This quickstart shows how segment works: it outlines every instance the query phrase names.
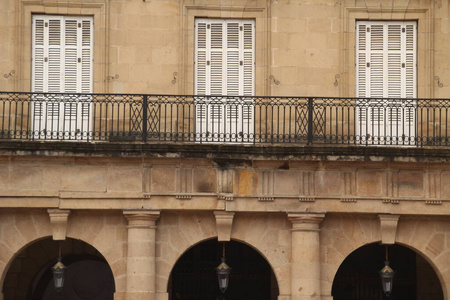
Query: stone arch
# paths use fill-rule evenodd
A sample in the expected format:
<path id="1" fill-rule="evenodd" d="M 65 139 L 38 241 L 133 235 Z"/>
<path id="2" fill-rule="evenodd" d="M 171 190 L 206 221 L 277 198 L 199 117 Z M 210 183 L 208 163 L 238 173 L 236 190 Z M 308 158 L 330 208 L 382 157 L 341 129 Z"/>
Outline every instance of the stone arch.
<path id="1" fill-rule="evenodd" d="M 268 289 L 262 293 L 271 299 L 276 299 L 280 295 L 278 282 L 273 269 L 266 257 L 264 257 L 259 250 L 247 243 L 233 239 L 227 242 L 218 242 L 214 236 L 213 238 L 201 241 L 190 247 L 182 254 L 174 265 L 167 288 L 169 295 L 172 289 L 176 287 L 176 274 L 184 274 L 182 273 L 176 273 L 180 268 L 180 263 L 186 263 L 186 255 L 188 255 L 188 264 L 201 266 L 201 275 L 202 281 L 208 281 L 207 286 L 215 290 L 213 286 L 218 283 L 215 271 L 215 267 L 219 264 L 222 253 L 222 243 L 224 243 L 226 250 L 227 263 L 230 264 L 231 268 L 236 268 L 237 271 L 242 268 L 247 269 L 247 272 L 255 269 L 243 266 L 248 264 L 248 260 L 240 260 L 241 264 L 235 265 L 237 261 L 233 259 L 233 254 L 240 253 L 250 253 L 251 261 L 258 261 L 254 266 L 260 267 L 253 276 L 248 277 L 246 281 L 246 287 L 242 291 L 252 290 L 251 279 L 257 274 L 264 278 L 266 284 L 262 284 L 253 285 L 253 289 L 257 287 L 251 295 L 256 294 L 257 291 Z M 201 250 L 202 255 L 197 263 L 192 263 L 193 258 L 192 255 L 197 250 Z M 239 279 L 242 280 L 242 275 L 237 275 L 235 283 L 235 293 L 238 289 Z M 211 261 L 203 257 L 209 257 L 210 255 L 214 256 L 214 260 L 211 265 Z M 243 249 L 245 252 L 236 252 L 237 249 Z M 206 269 L 209 276 L 203 276 Z M 204 265 L 208 260 L 208 268 Z M 233 278 L 233 273 L 232 271 L 230 282 Z M 217 288 L 215 292 L 219 293 Z M 197 278 L 196 274 L 193 278 Z M 184 266 L 181 269 L 184 270 Z"/>
<path id="2" fill-rule="evenodd" d="M 284 213 L 276 214 L 261 214 L 241 213 L 236 214 L 231 235 L 231 239 L 239 241 L 252 247 L 265 258 L 272 269 L 278 284 L 280 295 L 292 293 L 290 290 L 291 286 L 290 277 L 285 274 L 290 274 L 291 270 L 290 260 L 291 254 L 291 225 Z"/>
<path id="3" fill-rule="evenodd" d="M 2 235 L 0 239 L 0 269 L 1 275 L 0 284 L 3 288 L 6 274 L 17 255 L 24 249 L 35 242 L 51 236 L 52 235 L 50 221 L 47 211 L 41 210 L 37 211 L 23 210 L 4 210 L 0 212 L 0 230 L 2 231 Z"/>
<path id="4" fill-rule="evenodd" d="M 450 230 L 450 221 L 448 218 L 416 217 L 402 217 L 399 221 L 399 225 L 397 233 L 396 243 L 402 245 L 411 249 L 422 256 L 434 270 L 441 284 L 444 295 L 444 299 L 448 299 L 450 295 L 450 269 L 448 265 L 450 254 L 450 245 L 448 242 L 448 233 Z"/>
<path id="5" fill-rule="evenodd" d="M 328 215 L 322 223 L 320 236 L 321 246 L 321 260 L 322 286 L 321 284 L 322 296 L 331 295 L 332 284 L 339 267 L 347 256 L 358 248 L 368 244 L 380 242 L 381 238 L 379 220 L 377 215 Z M 448 258 L 450 255 L 450 245 L 445 244 L 446 231 L 450 231 L 450 223 L 447 219 L 442 219 L 423 217 L 414 217 L 402 216 L 399 221 L 396 237 L 396 244 L 404 246 L 411 249 L 417 253 L 430 264 L 437 276 L 443 289 L 444 300 L 450 295 L 450 270 L 448 267 Z"/>
<path id="6" fill-rule="evenodd" d="M 156 279 L 156 289 L 158 293 L 166 293 L 170 274 L 175 264 L 184 252 L 200 242 L 217 237 L 215 221 L 214 215 L 210 212 L 197 212 L 193 213 L 179 212 L 165 212 L 159 217 L 156 233 L 156 268 L 158 273 Z M 179 229 L 183 230 L 182 235 Z"/>
<path id="7" fill-rule="evenodd" d="M 63 241 L 54 241 L 50 235 L 46 237 L 37 239 L 21 248 L 14 256 L 5 272 L 2 287 L 2 291 L 4 295 L 4 299 L 40 299 L 46 295 L 45 298 L 51 297 L 51 293 L 57 293 L 50 287 L 53 287 L 51 268 L 55 263 L 60 249 L 62 254 L 63 262 L 67 267 L 65 288 L 62 292 L 68 297 L 75 291 L 87 299 L 96 299 L 92 289 L 90 285 L 92 281 L 88 280 L 89 275 L 93 281 L 97 278 L 93 274 L 102 274 L 102 280 L 100 280 L 95 291 L 98 295 L 110 295 L 111 297 L 115 290 L 114 277 L 107 262 L 101 253 L 91 245 L 80 240 L 68 238 Z M 79 273 L 86 269 L 91 270 L 86 274 Z"/>
<path id="8" fill-rule="evenodd" d="M 233 241 L 241 243 L 251 248 L 261 256 L 267 263 L 270 267 L 272 271 L 277 282 L 277 283 L 280 281 L 279 274 L 276 273 L 274 268 L 272 264 L 266 254 L 266 253 L 263 252 L 254 245 L 249 243 L 246 241 L 235 238 L 231 238 L 231 241 Z"/>
<path id="9" fill-rule="evenodd" d="M 321 225 L 320 239 L 321 251 L 321 265 L 322 283 L 321 285 L 322 295 L 331 295 L 333 281 L 340 266 L 346 257 L 355 250 L 367 244 L 381 241 L 381 236 L 379 228 L 379 220 L 377 216 L 347 215 L 327 215 Z"/>
<path id="10" fill-rule="evenodd" d="M 446 287 L 448 286 L 448 285 L 443 274 L 442 270 L 446 268 L 448 269 L 447 265 L 437 265 L 435 260 L 432 259 L 425 253 L 422 250 L 410 245 L 402 243 L 403 242 L 397 242 L 396 245 L 400 245 L 412 250 L 413 251 L 417 254 L 421 256 L 422 259 L 428 263 L 428 264 L 432 269 L 436 275 L 442 288 L 444 299 L 448 299 L 448 291 Z M 447 258 L 450 257 L 450 251 L 448 251 L 443 255 L 447 257 Z"/>
<path id="11" fill-rule="evenodd" d="M 251 248 L 261 256 L 267 263 L 270 267 L 278 283 L 279 279 L 276 274 L 273 267 L 267 257 L 257 248 L 253 245 L 241 240 L 232 238 L 231 240 L 234 241 L 238 242 L 250 247 Z M 184 252 L 180 254 L 173 265 L 174 266 L 184 254 L 194 247 L 207 241 L 217 238 L 217 235 L 216 237 L 208 238 L 201 240 L 187 248 Z"/>
<path id="12" fill-rule="evenodd" d="M 124 292 L 126 288 L 126 248 L 127 236 L 126 221 L 121 212 L 81 211 L 71 211 L 67 226 L 67 237 L 83 241 L 91 245 L 101 253 L 109 265 L 113 273 L 117 292 Z M 47 210 L 29 209 L 12 209 L 0 211 L 0 230 L 2 234 L 0 237 L 0 283 L 3 287 L 5 277 L 10 265 L 14 260 L 20 251 L 37 241 L 52 236 L 52 228 Z"/>
<path id="13" fill-rule="evenodd" d="M 290 257 L 291 253 L 290 230 L 291 226 L 287 219 L 285 214 L 272 214 L 264 215 L 239 213 L 234 217 L 231 235 L 231 239 L 245 244 L 256 250 L 269 264 L 276 278 L 280 294 L 290 294 L 290 281 L 288 277 L 280 274 L 290 274 Z M 156 263 L 158 275 L 156 281 L 157 291 L 164 294 L 167 290 L 170 273 L 180 257 L 189 249 L 203 241 L 217 237 L 215 218 L 211 212 L 197 212 L 193 213 L 179 212 L 165 212 L 160 217 L 156 234 L 157 238 Z M 184 230 L 180 234 L 180 228 Z"/>
<path id="14" fill-rule="evenodd" d="M 127 222 L 121 211 L 109 212 L 111 211 L 72 211 L 69 217 L 67 229 L 67 237 L 81 240 L 91 245 L 101 253 L 110 267 L 114 276 L 116 288 L 116 292 L 125 292 L 126 288 L 126 265 L 127 229 Z"/>
<path id="15" fill-rule="evenodd" d="M 411 248 L 399 244 L 385 245 L 375 242 L 360 247 L 348 255 L 344 260 L 336 273 L 333 281 L 332 292 L 333 299 L 339 300 L 346 299 L 379 299 L 384 298 L 380 278 L 378 273 L 384 265 L 383 263 L 386 259 L 386 250 L 389 254 L 390 265 L 396 272 L 393 286 L 393 295 L 394 299 L 444 299 L 442 285 L 432 265 L 427 262 L 421 254 Z M 433 284 L 423 284 L 426 281 Z"/>

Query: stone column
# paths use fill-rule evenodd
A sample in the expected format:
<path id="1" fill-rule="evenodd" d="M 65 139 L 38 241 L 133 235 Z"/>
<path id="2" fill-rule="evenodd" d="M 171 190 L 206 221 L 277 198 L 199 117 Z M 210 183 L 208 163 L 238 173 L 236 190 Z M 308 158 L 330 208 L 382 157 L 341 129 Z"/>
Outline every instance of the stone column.
<path id="1" fill-rule="evenodd" d="M 160 211 L 138 210 L 123 211 L 128 221 L 127 267 L 126 294 L 126 300 L 155 300 L 156 287 L 155 282 L 156 278 L 155 263 L 155 252 L 156 242 L 155 238 L 156 228 L 155 223 L 160 215 Z"/>
<path id="2" fill-rule="evenodd" d="M 320 267 L 320 257 L 319 226 L 325 215 L 316 213 L 289 213 L 288 217 L 292 224 L 292 229 L 291 233 L 292 245 L 291 274 L 291 300 L 321 300 L 321 291 L 320 284 L 321 280 Z"/>

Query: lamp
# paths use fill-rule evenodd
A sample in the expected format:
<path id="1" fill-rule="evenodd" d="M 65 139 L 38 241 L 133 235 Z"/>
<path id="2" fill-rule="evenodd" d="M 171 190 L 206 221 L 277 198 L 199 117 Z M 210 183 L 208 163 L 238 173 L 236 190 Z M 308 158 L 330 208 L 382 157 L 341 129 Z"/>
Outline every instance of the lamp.
<path id="1" fill-rule="evenodd" d="M 64 278 L 67 267 L 62 263 L 61 250 L 61 245 L 59 245 L 59 254 L 57 263 L 51 268 L 53 276 L 55 288 L 57 293 L 61 292 L 64 284 Z"/>
<path id="2" fill-rule="evenodd" d="M 389 297 L 392 291 L 393 283 L 393 281 L 395 274 L 394 270 L 389 266 L 388 253 L 388 246 L 386 246 L 386 256 L 385 265 L 379 272 L 381 279 L 383 291 L 386 295 L 388 297 Z"/>
<path id="3" fill-rule="evenodd" d="M 218 276 L 219 286 L 220 290 L 224 293 L 228 287 L 229 279 L 229 275 L 231 272 L 231 268 L 224 262 L 226 261 L 225 256 L 225 241 L 223 244 L 223 256 L 221 260 L 221 264 L 217 267 L 216 266 L 216 271 Z"/>

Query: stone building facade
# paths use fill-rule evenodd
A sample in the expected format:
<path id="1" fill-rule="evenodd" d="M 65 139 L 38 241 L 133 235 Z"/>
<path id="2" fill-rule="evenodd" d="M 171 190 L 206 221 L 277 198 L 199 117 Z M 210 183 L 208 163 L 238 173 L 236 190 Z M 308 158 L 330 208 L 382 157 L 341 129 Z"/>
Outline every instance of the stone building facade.
<path id="1" fill-rule="evenodd" d="M 395 272 L 392 299 L 439 300 L 450 299 L 450 170 L 447 129 L 450 122 L 445 118 L 429 120 L 417 116 L 416 122 L 427 123 L 443 132 L 444 143 L 437 146 L 359 145 L 354 143 L 310 145 L 299 143 L 227 143 L 223 140 L 210 143 L 118 140 L 98 141 L 1 138 L 0 143 L 0 282 L 3 300 L 66 299 L 162 300 L 180 299 L 384 300 L 378 272 L 389 259 Z M 50 92 L 39 88 L 39 79 L 51 88 L 52 71 L 39 66 L 39 49 L 43 49 L 42 63 L 52 63 L 52 37 L 50 32 L 47 45 L 41 48 L 38 22 L 42 22 L 42 33 L 56 20 L 73 21 L 82 33 L 79 63 L 87 63 L 73 74 L 82 79 L 80 89 L 70 93 L 121 95 L 195 95 L 201 90 L 201 28 L 235 22 L 243 32 L 242 60 L 236 62 L 248 68 L 238 88 L 250 81 L 248 94 L 271 97 L 370 97 L 376 89 L 365 92 L 366 68 L 376 68 L 375 56 L 382 52 L 381 70 L 391 70 L 390 46 L 380 52 L 366 50 L 375 45 L 377 28 L 389 31 L 389 25 L 399 26 L 400 56 L 407 59 L 400 63 L 401 92 L 411 90 L 411 95 L 377 95 L 383 97 L 444 99 L 449 97 L 450 67 L 449 2 L 444 0 L 377 1 L 343 0 L 241 0 L 231 1 L 201 0 L 5 0 L 0 2 L 0 92 L 2 101 L 15 93 Z M 54 292 L 50 269 L 58 256 L 59 247 L 68 271 L 63 294 Z M 232 269 L 228 292 L 219 292 L 214 268 L 220 263 L 223 246 Z M 65 27 L 66 46 L 53 48 L 70 54 L 69 27 Z M 2 104 L 1 127 L 5 130 L 9 106 Z M 70 76 L 67 62 L 55 82 L 62 82 Z M 448 115 L 448 106 L 442 105 L 443 117 Z M 213 36 L 204 43 L 213 43 Z"/>

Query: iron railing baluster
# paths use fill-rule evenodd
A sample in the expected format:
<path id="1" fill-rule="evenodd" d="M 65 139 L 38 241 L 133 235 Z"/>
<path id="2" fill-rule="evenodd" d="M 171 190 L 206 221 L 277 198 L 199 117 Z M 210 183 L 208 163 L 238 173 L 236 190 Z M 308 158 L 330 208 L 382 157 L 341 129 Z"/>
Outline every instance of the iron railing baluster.
<path id="1" fill-rule="evenodd" d="M 313 98 L 309 97 L 308 100 L 308 104 L 307 108 L 308 112 L 307 121 L 308 126 L 307 133 L 307 144 L 312 146 L 313 142 L 314 135 L 313 131 L 313 127 L 314 119 L 313 121 L 314 116 L 313 112 L 314 108 L 314 102 Z"/>
<path id="2" fill-rule="evenodd" d="M 254 144 L 258 143 L 277 144 L 296 143 L 300 145 L 315 145 L 350 144 L 355 146 L 376 145 L 385 146 L 450 147 L 450 99 L 388 99 L 313 97 L 300 98 L 288 97 L 208 96 L 195 96 L 115 94 L 13 93 L 0 91 L 0 140 L 49 140 L 92 141 L 145 142 L 158 141 L 170 143 L 192 142 L 211 143 Z"/>
<path id="3" fill-rule="evenodd" d="M 147 141 L 147 134 L 148 116 L 148 97 L 147 95 L 143 95 L 142 114 L 142 141 L 145 142 Z"/>

